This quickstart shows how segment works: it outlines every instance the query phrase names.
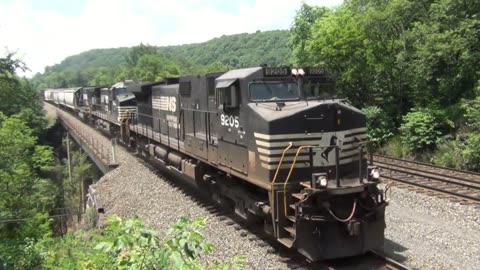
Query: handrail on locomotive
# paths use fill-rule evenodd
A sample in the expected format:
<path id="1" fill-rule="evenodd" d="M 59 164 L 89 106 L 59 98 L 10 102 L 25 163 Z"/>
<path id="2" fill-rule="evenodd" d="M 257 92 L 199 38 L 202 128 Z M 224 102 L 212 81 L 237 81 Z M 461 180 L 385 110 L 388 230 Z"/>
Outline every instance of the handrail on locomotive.
<path id="1" fill-rule="evenodd" d="M 336 167 L 335 179 L 336 187 L 340 189 L 341 185 L 340 177 L 338 171 L 340 146 L 338 145 L 319 146 L 321 145 L 302 145 L 298 146 L 297 150 L 287 176 L 283 184 L 283 191 L 284 213 L 287 217 L 287 186 L 299 155 L 302 150 L 307 149 L 309 150 L 309 166 L 312 173 L 312 177 L 310 183 L 310 188 L 315 190 L 319 186 L 325 189 L 328 188 L 328 178 L 325 173 L 320 173 L 318 179 L 314 174 L 315 167 L 313 163 L 313 149 L 324 149 L 331 148 L 335 149 L 335 169 Z M 283 151 L 275 172 L 275 174 L 271 183 L 271 187 L 272 207 L 275 207 L 275 186 L 278 174 L 283 162 L 285 155 L 293 146 L 293 142 L 289 142 L 289 144 Z M 358 145 L 359 155 L 359 172 L 358 174 L 359 184 L 362 184 L 364 179 L 362 173 L 363 152 L 367 142 L 363 142 Z M 379 176 L 371 177 L 374 174 L 371 172 L 377 172 L 378 168 L 374 166 L 368 166 L 367 171 L 367 176 L 369 180 L 373 178 L 378 180 Z M 321 179 L 325 180 L 322 184 Z"/>

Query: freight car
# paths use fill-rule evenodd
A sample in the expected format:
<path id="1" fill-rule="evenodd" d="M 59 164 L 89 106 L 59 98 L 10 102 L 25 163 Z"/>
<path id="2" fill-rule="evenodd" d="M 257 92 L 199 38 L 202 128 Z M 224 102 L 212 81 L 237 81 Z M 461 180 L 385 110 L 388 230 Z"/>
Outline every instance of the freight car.
<path id="1" fill-rule="evenodd" d="M 167 79 L 159 82 L 124 85 L 126 93 L 132 93 L 135 97 L 137 109 L 115 119 L 106 117 L 96 109 L 91 115 L 95 120 L 108 123 L 111 134 L 132 147 L 152 162 L 173 169 L 193 180 L 202 190 L 249 222 L 263 225 L 264 229 L 286 247 L 295 249 L 312 261 L 358 255 L 372 249 L 383 248 L 385 222 L 384 215 L 386 203 L 383 197 L 383 191 L 378 188 L 379 178 L 378 168 L 368 166 L 365 157 L 366 130 L 365 116 L 346 100 L 334 97 L 335 79 L 322 68 L 256 67 L 232 70 L 227 72 Z"/>

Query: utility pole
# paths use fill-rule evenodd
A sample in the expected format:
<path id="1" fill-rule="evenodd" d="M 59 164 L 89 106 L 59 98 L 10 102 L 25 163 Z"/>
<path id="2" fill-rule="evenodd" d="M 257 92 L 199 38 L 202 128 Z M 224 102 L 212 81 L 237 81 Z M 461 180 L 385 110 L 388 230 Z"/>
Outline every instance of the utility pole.
<path id="1" fill-rule="evenodd" d="M 111 139 L 112 151 L 112 159 L 110 160 L 110 164 L 115 164 L 117 163 L 116 154 L 116 146 L 117 144 L 116 139 L 115 137 Z"/>
<path id="2" fill-rule="evenodd" d="M 72 175 L 71 164 L 70 151 L 70 147 L 69 134 L 68 131 L 66 137 L 67 153 L 68 168 L 69 174 L 69 180 L 71 183 L 72 179 Z"/>

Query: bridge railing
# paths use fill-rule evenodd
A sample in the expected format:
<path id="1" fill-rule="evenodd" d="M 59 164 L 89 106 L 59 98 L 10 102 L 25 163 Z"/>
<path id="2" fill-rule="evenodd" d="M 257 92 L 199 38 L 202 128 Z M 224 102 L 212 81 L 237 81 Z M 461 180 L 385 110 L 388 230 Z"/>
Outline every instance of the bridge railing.
<path id="1" fill-rule="evenodd" d="M 91 149 L 94 154 L 106 165 L 113 166 L 118 165 L 115 156 L 115 145 L 112 141 L 112 145 L 106 145 L 102 142 L 94 138 L 91 133 L 90 127 L 86 127 L 82 124 L 78 123 L 79 120 L 75 119 L 67 113 L 61 110 L 57 109 L 56 112 L 57 115 L 64 123 L 70 130 L 75 135 L 85 144 Z"/>

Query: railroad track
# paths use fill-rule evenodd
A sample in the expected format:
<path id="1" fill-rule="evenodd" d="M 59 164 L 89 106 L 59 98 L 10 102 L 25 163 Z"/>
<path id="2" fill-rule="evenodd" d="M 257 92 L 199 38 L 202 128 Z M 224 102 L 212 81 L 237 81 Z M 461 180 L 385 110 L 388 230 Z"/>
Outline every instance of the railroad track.
<path id="1" fill-rule="evenodd" d="M 410 270 L 410 268 L 399 262 L 389 257 L 383 253 L 378 251 L 370 251 L 363 255 L 347 258 L 339 259 L 323 262 L 323 265 L 319 264 L 314 266 L 312 264 L 310 269 L 345 270 L 367 269 L 378 270 Z"/>
<path id="2" fill-rule="evenodd" d="M 408 186 L 413 186 L 427 192 L 432 192 L 436 196 L 448 198 L 455 201 L 459 201 L 463 204 L 473 204 L 480 205 L 480 174 L 478 173 L 460 170 L 437 166 L 430 164 L 379 155 L 373 155 L 373 163 L 382 169 L 382 178 L 402 183 Z"/>
<path id="3" fill-rule="evenodd" d="M 410 268 L 399 262 L 398 262 L 384 254 L 380 252 L 374 251 L 370 251 L 369 253 L 370 255 L 379 259 L 383 265 L 381 269 L 388 270 L 410 270 Z"/>
<path id="4" fill-rule="evenodd" d="M 409 270 L 411 269 L 380 252 L 370 250 L 367 254 L 349 258 L 338 259 L 327 261 L 311 262 L 294 250 L 287 249 L 275 240 L 263 230 L 263 226 L 249 224 L 235 214 L 233 210 L 226 209 L 221 205 L 211 199 L 186 180 L 180 180 L 175 174 L 171 174 L 170 169 L 155 167 L 142 157 L 137 157 L 144 165 L 156 174 L 160 176 L 172 186 L 176 188 L 182 193 L 188 196 L 199 205 L 204 208 L 214 217 L 222 221 L 227 225 L 231 226 L 236 230 L 240 232 L 240 236 L 245 237 L 250 241 L 254 241 L 258 246 L 267 248 L 267 252 L 279 254 L 279 260 L 285 263 L 291 269 L 306 269 L 310 270 L 319 269 L 337 270 L 352 269 L 402 270 Z M 249 265 L 245 265 L 245 269 L 249 269 Z"/>

